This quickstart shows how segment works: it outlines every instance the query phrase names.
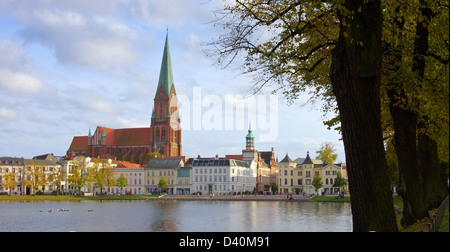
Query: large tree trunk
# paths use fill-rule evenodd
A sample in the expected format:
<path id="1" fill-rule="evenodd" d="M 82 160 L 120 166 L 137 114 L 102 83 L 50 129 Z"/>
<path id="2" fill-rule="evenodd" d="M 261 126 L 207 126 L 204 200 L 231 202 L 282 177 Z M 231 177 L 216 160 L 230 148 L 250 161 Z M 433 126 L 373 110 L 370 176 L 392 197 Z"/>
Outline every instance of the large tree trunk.
<path id="1" fill-rule="evenodd" d="M 412 225 L 416 220 L 421 219 L 428 216 L 426 204 L 424 204 L 424 194 L 422 186 L 422 178 L 420 168 L 418 164 L 417 141 L 417 108 L 414 108 L 415 104 L 413 100 L 406 95 L 405 87 L 407 84 L 400 82 L 395 78 L 386 84 L 386 89 L 389 100 L 389 107 L 393 122 L 394 132 L 393 143 L 398 161 L 399 175 L 398 193 L 403 198 L 403 216 L 401 222 L 402 226 Z M 395 66 L 392 72 L 400 71 L 400 67 L 398 66 L 398 62 L 403 62 L 402 51 L 394 46 L 386 45 L 386 54 L 390 55 L 392 60 L 388 64 Z M 404 30 L 404 18 L 394 19 L 397 30 Z M 395 11 L 399 11 L 398 7 Z"/>
<path id="2" fill-rule="evenodd" d="M 424 192 L 424 201 L 428 208 L 429 209 L 438 207 L 448 194 L 448 188 L 445 175 L 442 171 L 438 155 L 437 146 L 436 142 L 427 135 L 426 128 L 430 126 L 428 115 L 420 114 L 420 119 L 418 125 L 418 156 L 422 179 L 422 184 Z M 416 72 L 420 81 L 424 81 L 426 62 L 425 55 L 428 54 L 429 46 L 429 24 L 432 18 L 433 14 L 428 2 L 423 0 L 420 1 L 420 11 L 422 18 L 417 21 L 416 30 L 416 35 L 414 43 L 414 54 L 412 71 Z"/>
<path id="3" fill-rule="evenodd" d="M 394 128 L 395 132 L 394 137 L 394 146 L 396 151 L 398 162 L 400 183 L 398 192 L 403 200 L 403 214 L 401 222 L 401 226 L 407 226 L 412 224 L 418 220 L 428 217 L 427 207 L 424 200 L 424 193 L 422 185 L 422 175 L 418 164 L 416 140 L 416 129 L 417 117 L 415 112 L 404 109 L 399 105 L 396 105 L 397 101 L 394 97 L 391 97 L 390 108 L 391 113 L 394 123 Z M 402 91 L 401 93 L 397 99 L 404 96 Z"/>
<path id="4" fill-rule="evenodd" d="M 340 25 L 339 40 L 333 52 L 333 58 L 330 73 L 331 83 L 339 108 L 349 179 L 354 231 L 398 231 L 394 210 L 392 195 L 390 188 L 382 136 L 380 103 L 381 65 L 382 52 L 381 47 L 381 36 L 382 18 L 380 0 L 368 1 L 346 0 L 344 6 L 348 11 L 339 13 Z"/>
<path id="5" fill-rule="evenodd" d="M 424 196 L 425 202 L 428 206 L 428 210 L 439 207 L 443 200 L 447 197 L 448 193 L 447 180 L 448 178 L 443 170 L 438 156 L 437 145 L 430 137 L 425 134 L 419 133 L 418 141 L 419 165 L 422 171 L 422 183 L 424 192 Z"/>

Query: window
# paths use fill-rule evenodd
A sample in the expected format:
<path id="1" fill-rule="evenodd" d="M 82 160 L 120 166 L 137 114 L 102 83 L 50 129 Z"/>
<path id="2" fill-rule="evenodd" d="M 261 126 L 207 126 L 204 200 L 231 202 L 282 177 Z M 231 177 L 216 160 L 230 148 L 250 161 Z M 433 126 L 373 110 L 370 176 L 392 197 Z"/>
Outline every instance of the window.
<path id="1" fill-rule="evenodd" d="M 158 127 L 156 130 L 156 142 L 160 142 L 160 131 Z"/>

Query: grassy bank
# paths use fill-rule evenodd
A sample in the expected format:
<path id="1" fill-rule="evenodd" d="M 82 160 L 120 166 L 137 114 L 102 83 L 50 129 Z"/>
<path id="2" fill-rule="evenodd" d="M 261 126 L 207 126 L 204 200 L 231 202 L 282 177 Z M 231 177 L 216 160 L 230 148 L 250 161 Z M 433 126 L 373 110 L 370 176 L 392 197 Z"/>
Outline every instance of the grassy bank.
<path id="1" fill-rule="evenodd" d="M 350 197 L 339 198 L 330 196 L 318 196 L 314 197 L 310 200 L 321 202 L 350 202 Z"/>

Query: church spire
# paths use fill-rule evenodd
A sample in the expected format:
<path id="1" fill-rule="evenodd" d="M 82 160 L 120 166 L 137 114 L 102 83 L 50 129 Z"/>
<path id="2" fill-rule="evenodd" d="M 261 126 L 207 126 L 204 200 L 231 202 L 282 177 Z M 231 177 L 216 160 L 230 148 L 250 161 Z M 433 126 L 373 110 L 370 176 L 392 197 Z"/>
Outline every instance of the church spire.
<path id="1" fill-rule="evenodd" d="M 246 137 L 246 149 L 249 150 L 254 150 L 254 136 L 251 129 L 251 124 L 249 124 L 249 128 L 248 133 Z"/>
<path id="2" fill-rule="evenodd" d="M 174 81 L 172 67 L 170 52 L 168 35 L 168 31 L 167 30 L 165 44 L 163 56 L 161 66 L 160 73 L 157 90 L 159 90 L 162 85 L 164 89 L 168 97 L 169 97 L 173 86 L 174 86 Z"/>

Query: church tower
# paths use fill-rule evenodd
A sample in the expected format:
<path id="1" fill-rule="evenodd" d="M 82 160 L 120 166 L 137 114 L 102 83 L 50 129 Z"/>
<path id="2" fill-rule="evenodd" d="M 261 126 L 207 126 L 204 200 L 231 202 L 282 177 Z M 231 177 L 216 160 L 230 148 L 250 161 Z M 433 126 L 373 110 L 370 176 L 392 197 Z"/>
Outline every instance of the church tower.
<path id="1" fill-rule="evenodd" d="M 248 133 L 246 137 L 246 149 L 244 150 L 242 150 L 242 160 L 247 161 L 252 161 L 252 160 L 256 162 L 258 161 L 258 152 L 259 151 L 255 150 L 254 139 L 255 138 L 253 134 L 251 129 L 251 125 L 249 125 L 249 128 Z"/>
<path id="2" fill-rule="evenodd" d="M 178 102 L 175 89 L 171 59 L 168 36 L 167 32 L 159 79 L 154 99 L 154 104 L 151 121 L 150 132 L 150 145 L 153 152 L 158 152 L 165 155 L 166 157 L 177 156 L 181 156 L 182 154 L 180 121 L 178 111 Z"/>

